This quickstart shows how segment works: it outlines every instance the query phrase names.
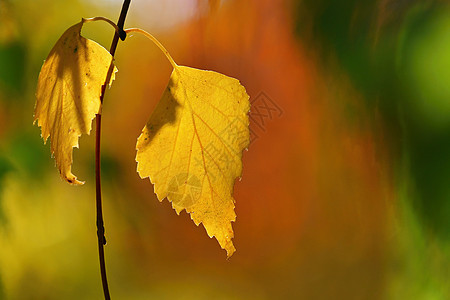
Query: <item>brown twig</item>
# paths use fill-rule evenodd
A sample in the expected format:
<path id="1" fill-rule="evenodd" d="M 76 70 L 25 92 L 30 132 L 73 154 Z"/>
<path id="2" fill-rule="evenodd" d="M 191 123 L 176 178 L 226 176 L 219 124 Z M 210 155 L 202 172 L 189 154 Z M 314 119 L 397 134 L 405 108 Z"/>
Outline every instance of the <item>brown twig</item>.
<path id="1" fill-rule="evenodd" d="M 104 253 L 104 246 L 106 243 L 102 209 L 101 184 L 100 146 L 101 138 L 101 114 L 97 114 L 96 119 L 96 134 L 95 157 L 96 190 L 96 210 L 97 214 L 96 219 L 97 229 L 98 245 L 100 266 L 102 283 L 105 299 L 110 300 L 110 296 L 109 291 L 106 273 L 106 267 Z M 123 29 L 125 20 L 131 0 L 124 0 L 119 19 L 117 25 L 120 31 L 116 31 L 110 48 L 110 54 L 114 57 L 119 38 L 124 40 L 126 35 Z M 109 83 L 114 70 L 114 65 L 111 64 L 105 83 L 102 88 L 100 99 L 102 104 L 105 95 L 106 87 Z"/>

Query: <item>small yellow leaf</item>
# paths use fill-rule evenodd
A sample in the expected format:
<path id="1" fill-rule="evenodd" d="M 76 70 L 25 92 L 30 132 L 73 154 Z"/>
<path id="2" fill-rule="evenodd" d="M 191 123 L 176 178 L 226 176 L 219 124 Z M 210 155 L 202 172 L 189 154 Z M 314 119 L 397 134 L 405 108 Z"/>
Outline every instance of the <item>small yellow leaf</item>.
<path id="1" fill-rule="evenodd" d="M 92 121 L 102 108 L 100 98 L 102 86 L 106 81 L 110 67 L 113 67 L 113 58 L 108 51 L 98 44 L 81 36 L 83 21 L 66 30 L 66 31 L 56 43 L 43 65 L 39 76 L 36 95 L 36 103 L 33 122 L 37 121 L 42 130 L 41 135 L 45 143 L 50 136 L 51 142 L 51 152 L 54 157 L 62 178 L 72 184 L 84 184 L 71 173 L 73 147 L 78 147 L 78 138 L 84 133 L 89 134 L 92 126 Z M 116 70 L 115 66 L 108 84 L 112 84 Z"/>
<path id="2" fill-rule="evenodd" d="M 236 178 L 242 175 L 242 151 L 249 145 L 248 113 L 250 105 L 247 93 L 238 80 L 215 72 L 175 65 L 167 87 L 160 101 L 138 139 L 136 160 L 138 164 L 137 171 L 142 178 L 150 177 L 159 200 L 168 199 L 178 214 L 185 208 L 197 226 L 202 222 L 210 238 L 215 236 L 222 248 L 226 250 L 229 258 L 235 250 L 231 240 L 234 236 L 231 223 L 236 217 L 234 210 L 233 187 Z"/>

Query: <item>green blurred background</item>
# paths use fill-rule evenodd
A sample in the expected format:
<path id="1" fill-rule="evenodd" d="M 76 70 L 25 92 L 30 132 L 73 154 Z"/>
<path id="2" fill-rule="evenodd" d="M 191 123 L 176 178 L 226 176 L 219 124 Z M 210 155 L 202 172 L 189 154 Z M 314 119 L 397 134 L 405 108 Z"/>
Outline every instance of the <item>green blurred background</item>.
<path id="1" fill-rule="evenodd" d="M 135 142 L 166 85 L 172 69 L 158 49 L 142 36 L 130 36 L 118 45 L 116 82 L 107 92 L 103 109 L 102 160 L 107 271 L 113 299 L 450 299 L 450 6 L 447 1 L 409 0 L 346 0 L 262 1 L 190 0 L 132 1 L 125 27 L 141 27 L 158 37 L 179 64 L 214 70 L 240 79 L 252 99 L 251 120 L 252 144 L 244 155 L 243 179 L 235 184 L 237 222 L 233 224 L 237 252 L 227 262 L 225 251 L 184 213 L 178 217 L 166 200 L 159 204 L 149 180 L 141 180 L 136 173 Z M 87 1 L 0 0 L 0 299 L 102 299 L 97 253 L 95 220 L 94 135 L 81 137 L 80 148 L 74 151 L 74 173 L 87 183 L 80 187 L 69 186 L 60 179 L 49 150 L 40 137 L 40 128 L 32 125 L 37 79 L 41 65 L 59 36 L 82 17 L 105 16 L 117 20 L 122 3 L 118 0 Z M 105 22 L 88 23 L 81 33 L 109 48 L 114 32 Z"/>

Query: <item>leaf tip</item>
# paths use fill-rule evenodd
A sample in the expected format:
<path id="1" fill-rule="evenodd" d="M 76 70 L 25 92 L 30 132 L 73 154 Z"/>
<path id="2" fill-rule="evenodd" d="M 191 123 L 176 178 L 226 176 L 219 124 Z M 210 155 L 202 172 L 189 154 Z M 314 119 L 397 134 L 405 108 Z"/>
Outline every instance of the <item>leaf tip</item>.
<path id="1" fill-rule="evenodd" d="M 85 181 L 79 181 L 76 176 L 69 172 L 69 174 L 65 174 L 65 175 L 61 173 L 61 178 L 68 183 L 72 185 L 84 185 L 85 183 Z"/>
<path id="2" fill-rule="evenodd" d="M 225 249 L 227 253 L 227 259 L 228 261 L 231 257 L 236 251 L 235 247 L 232 245 L 233 246 L 229 249 Z"/>
<path id="3" fill-rule="evenodd" d="M 227 253 L 227 260 L 236 252 L 236 248 L 235 248 L 233 243 L 231 239 L 230 239 L 228 244 L 225 249 Z"/>

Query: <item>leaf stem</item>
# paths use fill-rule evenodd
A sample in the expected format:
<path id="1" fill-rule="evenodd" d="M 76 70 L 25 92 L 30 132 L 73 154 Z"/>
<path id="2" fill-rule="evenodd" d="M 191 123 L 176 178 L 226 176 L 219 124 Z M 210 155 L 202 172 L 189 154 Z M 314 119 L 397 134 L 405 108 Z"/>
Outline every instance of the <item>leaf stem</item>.
<path id="1" fill-rule="evenodd" d="M 138 28 L 129 28 L 124 30 L 127 34 L 131 32 L 136 32 L 140 33 L 144 35 L 149 39 L 162 51 L 173 67 L 175 70 L 177 66 L 177 65 L 169 53 L 165 48 L 154 36 L 142 29 Z"/>
<path id="2" fill-rule="evenodd" d="M 107 18 L 100 16 L 96 17 L 88 18 L 82 18 L 82 22 L 85 23 L 91 22 L 93 21 L 97 21 L 101 20 L 106 22 L 110 24 L 110 25 L 114 27 L 115 31 L 117 32 L 119 31 L 119 27 L 111 20 Z"/>
<path id="3" fill-rule="evenodd" d="M 103 219 L 102 206 L 101 183 L 101 161 L 100 156 L 101 134 L 101 112 L 96 117 L 96 134 L 95 157 L 96 190 L 96 215 L 97 233 L 99 257 L 101 275 L 104 297 L 107 300 L 111 299 L 108 286 L 104 250 L 104 246 L 106 243 L 105 232 Z M 124 0 L 117 26 L 113 26 L 117 28 L 110 49 L 110 54 L 114 57 L 120 35 L 123 30 L 125 20 L 131 0 Z M 114 66 L 111 62 L 107 77 L 101 91 L 100 100 L 102 104 L 105 94 L 106 88 L 114 71 Z M 108 22 L 106 18 L 101 17 L 91 18 L 94 19 L 103 20 Z M 125 35 L 123 35 L 121 40 L 125 39 Z"/>

